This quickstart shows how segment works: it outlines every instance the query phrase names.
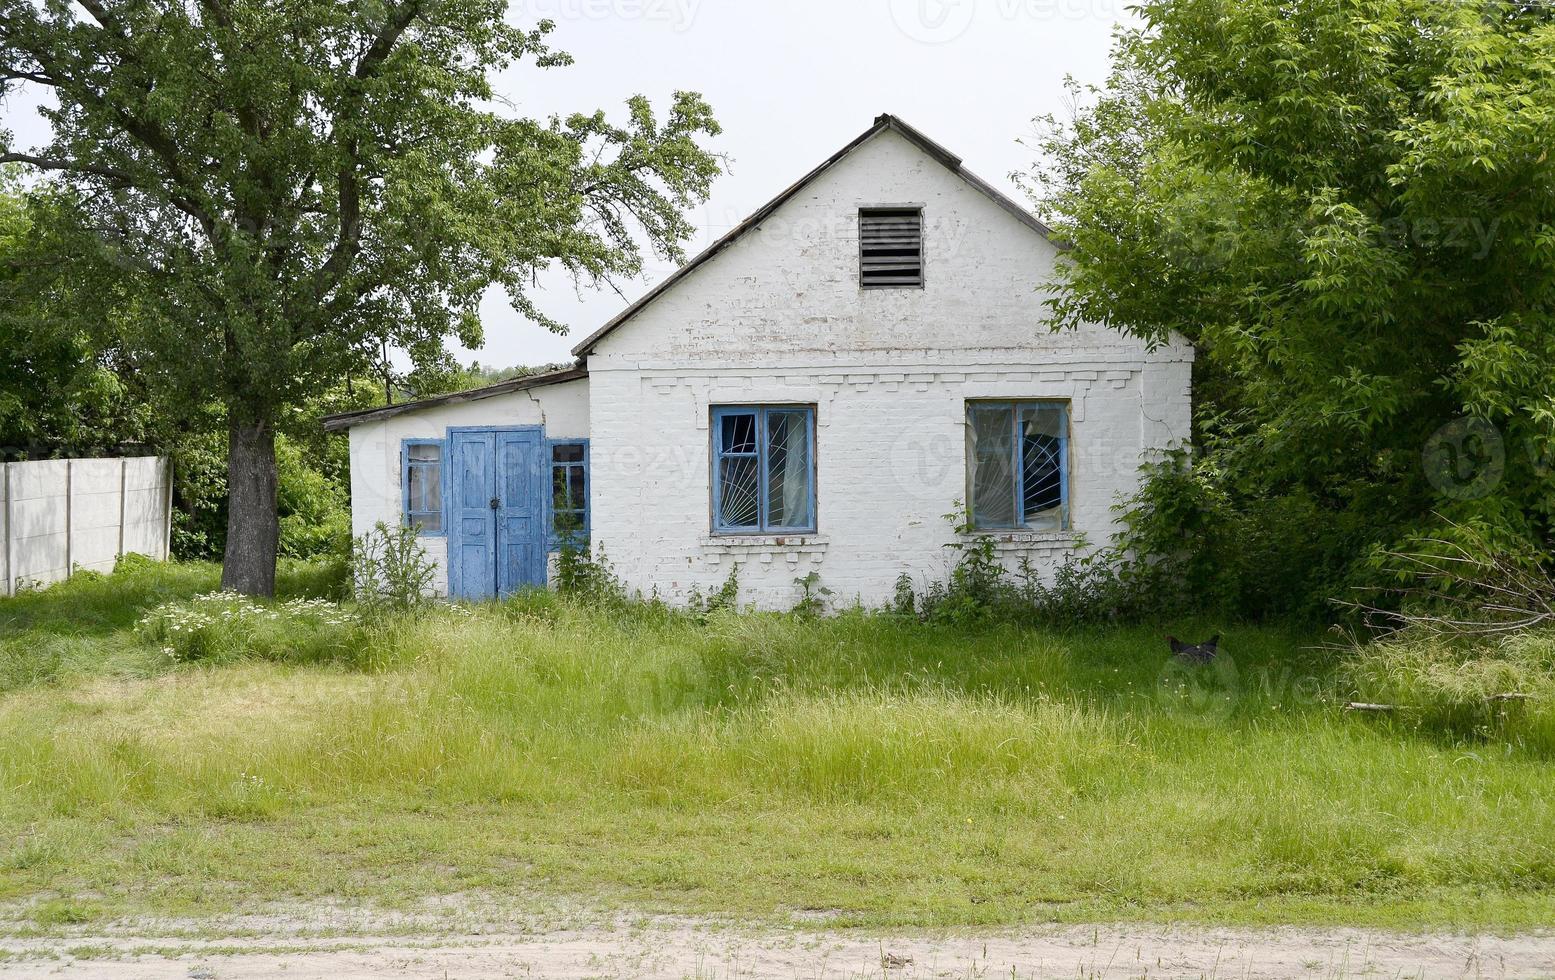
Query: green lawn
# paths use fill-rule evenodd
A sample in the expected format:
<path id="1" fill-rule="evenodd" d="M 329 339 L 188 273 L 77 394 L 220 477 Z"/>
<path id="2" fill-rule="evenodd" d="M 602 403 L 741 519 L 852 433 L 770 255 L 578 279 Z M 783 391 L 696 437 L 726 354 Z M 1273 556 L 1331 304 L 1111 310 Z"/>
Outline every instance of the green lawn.
<path id="1" fill-rule="evenodd" d="M 826 909 L 833 924 L 943 926 L 1121 919 L 1523 927 L 1555 921 L 1555 769 L 1540 752 L 1485 741 L 1451 745 L 1341 714 L 1322 637 L 1246 628 L 1223 631 L 1236 674 L 1168 670 L 1163 631 L 1202 638 L 1212 623 L 1062 632 L 955 632 L 865 613 L 814 622 L 783 616 L 714 615 L 706 624 L 656 611 L 593 612 L 543 597 L 334 632 L 327 644 L 296 638 L 307 664 L 288 662 L 284 616 L 263 660 L 229 656 L 212 665 L 179 664 L 132 626 L 151 605 L 216 587 L 214 568 L 179 565 L 84 581 L 0 602 L 0 904 L 40 925 L 140 913 L 202 915 L 306 900 L 367 900 L 391 906 L 458 892 L 514 902 L 715 914 L 780 922 Z M 282 578 L 292 595 L 320 589 L 322 577 L 298 568 Z"/>

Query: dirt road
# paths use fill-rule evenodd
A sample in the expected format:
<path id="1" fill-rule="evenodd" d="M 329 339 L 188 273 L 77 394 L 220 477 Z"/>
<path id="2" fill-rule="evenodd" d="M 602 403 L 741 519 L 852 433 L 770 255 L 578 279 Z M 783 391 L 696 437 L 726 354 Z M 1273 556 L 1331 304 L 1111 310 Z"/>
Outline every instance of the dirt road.
<path id="1" fill-rule="evenodd" d="M 1510 937 L 1388 933 L 1353 930 L 1170 928 L 1146 926 L 1065 927 L 972 936 L 880 936 L 820 930 L 757 932 L 708 922 L 620 919 L 617 924 L 495 933 L 473 926 L 480 934 L 394 932 L 380 937 L 349 929 L 332 936 L 302 923 L 248 923 L 230 930 L 123 927 L 40 938 L 0 938 L 0 974 L 8 978 L 105 978 L 109 980 L 357 980 L 361 978 L 629 978 L 769 978 L 785 980 L 842 980 L 846 978 L 1087 978 L 1180 977 L 1264 978 L 1415 977 L 1424 978 L 1555 977 L 1555 934 Z"/>

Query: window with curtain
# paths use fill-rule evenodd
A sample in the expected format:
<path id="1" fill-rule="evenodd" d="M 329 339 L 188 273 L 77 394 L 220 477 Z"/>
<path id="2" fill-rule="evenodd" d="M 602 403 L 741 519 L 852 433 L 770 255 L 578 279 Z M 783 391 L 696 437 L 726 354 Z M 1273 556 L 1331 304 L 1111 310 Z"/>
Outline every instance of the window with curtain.
<path id="1" fill-rule="evenodd" d="M 1069 528 L 1069 422 L 1066 402 L 989 402 L 977 401 L 967 403 L 967 447 L 969 498 L 973 526 L 980 530 L 1013 529 L 1064 530 Z"/>
<path id="2" fill-rule="evenodd" d="M 411 440 L 405 442 L 402 449 L 402 469 L 403 509 L 407 524 L 417 527 L 422 535 L 439 535 L 443 533 L 442 481 L 442 442 L 435 440 Z"/>
<path id="3" fill-rule="evenodd" d="M 552 541 L 559 543 L 569 535 L 588 535 L 588 447 L 585 441 L 557 442 L 551 445 L 551 467 L 553 492 L 552 509 Z"/>
<path id="4" fill-rule="evenodd" d="M 712 440 L 713 444 L 712 504 L 714 529 L 720 533 L 802 533 L 816 530 L 815 503 L 814 407 L 806 406 L 730 406 L 713 408 Z"/>

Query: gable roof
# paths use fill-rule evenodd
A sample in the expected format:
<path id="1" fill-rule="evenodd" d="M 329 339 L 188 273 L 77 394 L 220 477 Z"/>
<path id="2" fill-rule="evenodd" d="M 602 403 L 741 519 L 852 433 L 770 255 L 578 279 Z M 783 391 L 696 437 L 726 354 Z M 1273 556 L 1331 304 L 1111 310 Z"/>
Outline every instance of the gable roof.
<path id="1" fill-rule="evenodd" d="M 488 386 L 395 405 L 327 416 L 322 421 L 324 430 L 332 432 L 345 430 L 357 425 L 382 420 L 432 407 L 465 403 L 503 395 L 518 391 L 586 379 L 588 375 L 587 368 L 581 363 L 571 368 L 524 376 Z"/>
<path id="2" fill-rule="evenodd" d="M 575 347 L 571 353 L 580 358 L 586 357 L 601 340 L 628 321 L 701 266 L 741 239 L 792 198 L 870 139 L 887 130 L 894 131 L 955 174 L 1025 225 L 1051 241 L 1054 236 L 1049 228 L 1014 200 L 966 168 L 959 157 L 894 115 L 882 113 L 870 128 L 747 218 L 721 238 Z"/>

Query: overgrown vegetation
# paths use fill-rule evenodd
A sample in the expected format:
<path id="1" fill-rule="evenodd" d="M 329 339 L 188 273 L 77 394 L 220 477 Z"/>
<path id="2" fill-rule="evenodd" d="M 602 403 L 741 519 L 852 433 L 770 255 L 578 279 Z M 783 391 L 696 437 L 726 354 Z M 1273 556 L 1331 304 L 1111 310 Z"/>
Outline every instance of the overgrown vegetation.
<path id="1" fill-rule="evenodd" d="M 1555 262 L 1546 246 L 1555 160 L 1548 152 L 1544 110 L 1555 81 L 1555 40 L 1546 6 L 1514 2 L 1440 3 L 1430 0 L 1145 0 L 1113 49 L 1113 71 L 1102 88 L 1075 88 L 1075 116 L 1045 131 L 1031 189 L 1043 212 L 1070 246 L 1052 306 L 1058 329 L 1090 321 L 1118 325 L 1153 343 L 1181 336 L 1196 345 L 1194 455 L 1165 462 L 1131 521 L 1131 540 L 1172 570 L 1163 580 L 1199 609 L 1250 619 L 1329 617 L 1329 600 L 1387 577 L 1372 555 L 1463 526 L 1485 527 L 1505 549 L 1549 552 L 1555 504 L 1549 457 L 1555 441 L 1555 333 L 1547 328 L 1555 292 Z"/>
<path id="2" fill-rule="evenodd" d="M 1231 681 L 1174 666 L 1157 628 L 1019 629 L 989 621 L 972 628 L 850 609 L 831 616 L 670 611 L 665 605 L 528 593 L 504 603 L 317 625 L 328 605 L 254 603 L 253 626 L 213 635 L 207 655 L 166 656 L 174 617 L 214 602 L 215 566 L 133 564 L 114 576 L 90 576 L 0 603 L 6 685 L 0 707 L 0 902 L 39 898 L 98 917 L 158 912 L 192 915 L 338 897 L 398 904 L 455 892 L 517 903 L 555 900 L 782 920 L 808 909 L 834 909 L 834 924 L 945 926 L 1107 918 L 1531 926 L 1555 915 L 1555 799 L 1548 791 L 1553 746 L 1509 727 L 1426 732 L 1340 711 L 1354 679 L 1306 634 L 1233 627 L 1221 642 Z M 341 580 L 286 565 L 283 586 L 323 596 Z M 70 647 L 57 669 L 21 677 L 15 666 L 60 643 Z M 303 627 L 341 641 L 328 652 L 302 642 Z M 1179 635 L 1208 635 L 1207 623 L 1172 622 Z M 1534 666 L 1549 646 L 1506 654 Z"/>

